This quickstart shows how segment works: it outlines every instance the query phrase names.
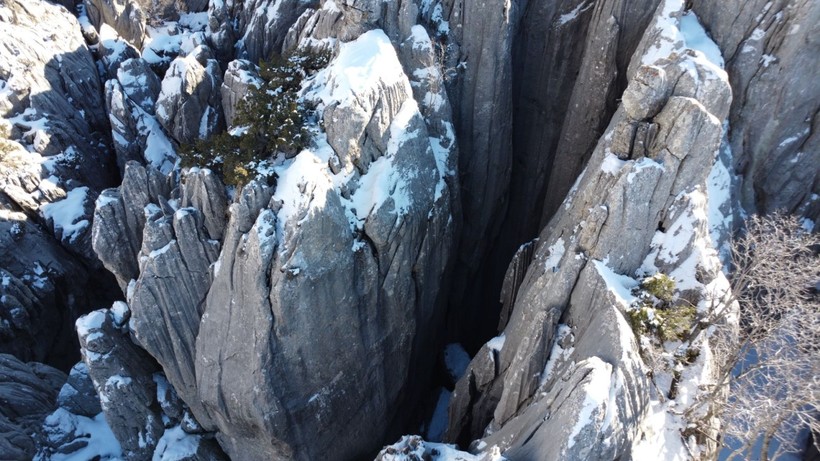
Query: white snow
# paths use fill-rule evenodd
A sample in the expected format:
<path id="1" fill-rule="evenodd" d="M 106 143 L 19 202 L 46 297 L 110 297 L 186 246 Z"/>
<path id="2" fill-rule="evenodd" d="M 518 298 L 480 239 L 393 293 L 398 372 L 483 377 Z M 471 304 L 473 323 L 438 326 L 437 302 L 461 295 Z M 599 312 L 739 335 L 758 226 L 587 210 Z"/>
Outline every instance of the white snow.
<path id="1" fill-rule="evenodd" d="M 607 152 L 605 157 L 601 165 L 601 170 L 610 175 L 617 175 L 621 170 L 627 162 L 627 161 L 619 159 L 617 156 L 610 152 Z"/>
<path id="2" fill-rule="evenodd" d="M 89 226 L 89 220 L 85 219 L 84 205 L 89 191 L 89 187 L 78 187 L 68 192 L 64 199 L 43 205 L 40 209 L 45 219 L 50 220 L 53 224 L 55 232 L 61 231 L 63 239 L 67 238 L 71 243 L 77 238 L 79 233 Z"/>
<path id="3" fill-rule="evenodd" d="M 394 118 L 390 127 L 390 137 L 385 155 L 372 162 L 367 173 L 360 180 L 359 187 L 351 197 L 352 206 L 355 210 L 357 219 L 363 221 L 370 213 L 379 209 L 386 203 L 388 199 L 392 199 L 393 208 L 398 215 L 406 214 L 413 203 L 409 193 L 407 181 L 413 172 L 403 174 L 396 166 L 394 160 L 395 156 L 402 144 L 413 137 L 417 133 L 407 131 L 411 118 L 418 114 L 418 108 L 414 99 L 408 99 Z"/>
<path id="4" fill-rule="evenodd" d="M 570 325 L 563 324 L 559 324 L 557 328 L 555 340 L 552 350 L 539 379 L 539 387 L 544 386 L 552 376 L 556 365 L 560 362 L 562 363 L 570 357 L 574 351 L 574 347 L 570 346 L 565 350 L 561 345 L 568 336 L 571 343 L 574 339 Z"/>
<path id="5" fill-rule="evenodd" d="M 548 248 L 549 252 L 549 255 L 544 264 L 545 269 L 549 272 L 554 272 L 558 270 L 560 262 L 564 255 L 566 250 L 564 239 L 560 237 Z"/>
<path id="6" fill-rule="evenodd" d="M 158 442 L 151 461 L 176 461 L 182 459 L 186 459 L 195 455 L 201 440 L 201 436 L 197 435 L 188 434 L 178 425 L 166 430 Z"/>
<path id="7" fill-rule="evenodd" d="M 683 37 L 686 47 L 701 53 L 712 63 L 721 69 L 723 69 L 725 65 L 720 49 L 712 39 L 707 34 L 696 15 L 693 11 L 689 11 L 680 18 L 680 31 Z"/>
<path id="8" fill-rule="evenodd" d="M 631 306 L 637 299 L 632 293 L 632 289 L 638 286 L 639 282 L 632 278 L 627 276 L 615 273 L 612 269 L 607 266 L 607 261 L 592 260 L 594 266 L 606 284 L 607 290 L 615 296 L 615 300 L 624 308 Z"/>
<path id="9" fill-rule="evenodd" d="M 587 377 L 587 381 L 581 385 L 580 389 L 584 393 L 585 398 L 577 420 L 568 438 L 567 448 L 572 448 L 576 442 L 576 438 L 585 427 L 592 425 L 596 410 L 609 412 L 615 409 L 607 409 L 607 403 L 609 402 L 610 390 L 612 383 L 612 366 L 596 356 L 587 359 L 588 364 L 592 366 L 592 369 Z M 604 416 L 599 413 L 599 417 Z"/>
<path id="10" fill-rule="evenodd" d="M 390 446 L 393 453 L 387 453 L 385 449 L 380 454 L 382 461 L 410 461 L 423 459 L 429 461 L 506 461 L 500 454 L 498 447 L 494 446 L 477 454 L 473 454 L 458 450 L 454 445 L 439 443 L 427 442 L 416 436 L 405 435 L 396 443 Z"/>
<path id="11" fill-rule="evenodd" d="M 126 323 L 126 319 L 130 314 L 130 309 L 126 303 L 121 301 L 115 301 L 110 309 L 112 313 L 114 321 L 118 326 L 122 326 Z"/>
<path id="12" fill-rule="evenodd" d="M 569 13 L 563 14 L 558 18 L 558 25 L 564 25 L 574 20 L 582 13 L 588 10 L 594 6 L 594 2 L 590 1 L 588 2 L 580 3 L 572 10 Z"/>
<path id="13" fill-rule="evenodd" d="M 380 28 L 363 34 L 355 40 L 341 45 L 338 55 L 327 68 L 317 74 L 316 80 L 320 82 L 326 82 L 324 90 L 318 93 L 319 98 L 327 105 L 337 102 L 342 106 L 348 105 L 362 95 L 374 90 L 379 85 L 392 86 L 406 79 L 394 48 L 386 34 Z"/>
<path id="14" fill-rule="evenodd" d="M 718 46 L 710 39 L 694 13 L 690 11 L 682 14 L 685 10 L 683 0 L 664 0 L 662 12 L 655 20 L 655 26 L 658 30 L 658 36 L 655 42 L 650 46 L 642 57 L 641 63 L 645 65 L 653 64 L 660 59 L 666 58 L 674 52 L 680 52 L 687 48 L 695 51 L 696 59 L 701 65 L 712 70 L 718 78 L 728 81 L 728 76 L 724 70 L 724 62 Z"/>
<path id="15" fill-rule="evenodd" d="M 75 321 L 75 326 L 79 337 L 86 337 L 93 330 L 101 328 L 105 320 L 106 314 L 106 309 L 100 309 L 80 317 Z"/>
<path id="16" fill-rule="evenodd" d="M 487 347 L 492 351 L 500 352 L 503 348 L 506 338 L 504 332 L 502 334 L 491 339 L 486 343 Z"/>
<path id="17" fill-rule="evenodd" d="M 47 454 L 39 453 L 33 460 L 38 461 L 85 461 L 93 459 L 108 459 L 112 460 L 123 459 L 123 455 L 121 447 L 107 423 L 102 412 L 93 418 L 72 414 L 63 408 L 59 408 L 46 418 L 43 426 L 46 436 L 55 443 L 61 443 L 66 435 L 72 434 L 76 437 L 75 442 L 85 442 L 85 444 L 76 443 L 77 451 L 68 454 L 60 453 Z"/>

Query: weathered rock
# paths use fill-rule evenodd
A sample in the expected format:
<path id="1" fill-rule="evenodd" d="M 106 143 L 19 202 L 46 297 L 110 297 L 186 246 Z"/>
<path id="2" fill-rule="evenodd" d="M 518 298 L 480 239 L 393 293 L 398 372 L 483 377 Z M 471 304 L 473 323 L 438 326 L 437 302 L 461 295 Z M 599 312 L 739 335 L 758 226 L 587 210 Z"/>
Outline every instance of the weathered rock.
<path id="1" fill-rule="evenodd" d="M 117 33 L 136 47 L 141 48 L 146 32 L 147 23 L 149 19 L 149 9 L 152 3 L 150 0 L 83 0 L 89 20 L 99 31 L 103 23 L 111 26 Z"/>
<path id="2" fill-rule="evenodd" d="M 395 66 L 396 54 L 383 32 L 373 31 L 341 47 L 339 60 L 376 49 L 372 68 L 380 72 L 361 84 L 329 96 L 325 102 L 325 128 L 331 137 L 349 123 L 353 130 L 367 131 L 369 122 L 378 140 L 356 135 L 352 141 L 300 153 L 287 168 L 279 169 L 276 189 L 252 181 L 235 200 L 197 339 L 197 388 L 220 444 L 235 459 L 282 459 L 355 458 L 366 454 L 389 428 L 383 421 L 391 421 L 402 405 L 401 392 L 418 392 L 404 383 L 419 353 L 431 344 L 427 329 L 442 319 L 435 307 L 453 228 L 449 218 L 449 192 L 407 78 Z M 331 66 L 313 81 L 319 88 L 343 81 L 345 69 Z M 355 120 L 329 117 L 327 108 L 338 109 L 349 101 L 361 102 Z M 337 156 L 347 184 L 339 188 L 328 165 L 328 157 Z M 388 195 L 374 202 L 370 187 L 371 181 L 384 181 Z M 386 146 L 365 161 L 358 156 L 370 142 Z M 319 334 L 334 341 L 317 342 L 306 339 Z M 371 442 L 354 435 L 372 433 Z"/>
<path id="3" fill-rule="evenodd" d="M 556 215 L 541 232 L 532 262 L 517 292 L 509 323 L 504 330 L 504 342 L 497 356 L 479 353 L 464 378 L 458 384 L 451 400 L 449 438 L 463 440 L 481 437 L 483 428 L 489 425 L 493 433 L 485 442 L 499 444 L 512 458 L 551 459 L 556 457 L 616 459 L 627 452 L 636 435 L 636 426 L 648 401 L 648 385 L 632 334 L 614 298 L 606 294 L 605 273 L 634 274 L 648 254 L 658 222 L 665 219 L 676 197 L 704 184 L 721 139 L 721 119 L 727 115 L 731 94 L 728 85 L 716 69 L 702 65 L 687 53 L 668 61 L 658 61 L 666 74 L 678 76 L 687 69 L 696 69 L 692 78 L 669 78 L 672 83 L 662 92 L 670 95 L 657 115 L 647 122 L 659 125 L 655 138 L 648 145 L 634 146 L 619 158 L 613 152 L 616 141 L 633 130 L 637 119 L 631 119 L 626 109 L 619 109 L 598 144 L 588 166 Z M 569 359 L 546 366 L 557 337 L 557 323 L 562 319 L 569 324 L 575 337 L 574 351 Z M 629 91 L 649 93 L 650 99 L 662 83 L 647 85 L 637 81 Z M 577 413 L 583 403 L 586 413 L 592 418 L 582 421 Z M 699 98 L 711 97 L 705 103 L 718 113 L 710 113 Z M 602 394 L 610 397 L 600 400 L 589 396 Z M 588 399 L 598 403 L 586 410 Z"/>
<path id="4" fill-rule="evenodd" d="M 208 9 L 209 19 L 208 39 L 219 60 L 225 63 L 236 58 L 243 58 L 257 63 L 260 59 L 268 59 L 273 55 L 281 53 L 284 39 L 288 29 L 307 8 L 312 3 L 300 0 L 247 0 L 242 2 L 211 2 Z"/>
<path id="5" fill-rule="evenodd" d="M 117 79 L 107 81 L 105 85 L 106 107 L 109 113 L 118 166 L 123 171 L 127 162 L 136 160 L 141 163 L 150 164 L 164 173 L 170 172 L 176 161 L 175 148 L 154 116 L 154 108 L 160 93 L 160 81 L 143 59 L 128 59 L 117 72 Z"/>
<path id="6" fill-rule="evenodd" d="M 63 7 L 43 1 L 15 1 L 0 4 L 0 77 L 3 81 L 4 95 L 0 100 L 0 116 L 12 119 L 12 138 L 18 140 L 43 157 L 43 177 L 55 176 L 63 181 L 74 180 L 99 190 L 111 184 L 113 177 L 109 169 L 111 165 L 106 149 L 107 122 L 102 102 L 101 87 L 95 64 L 81 34 L 76 18 Z"/>
<path id="7" fill-rule="evenodd" d="M 88 372 L 88 366 L 83 362 L 78 362 L 70 371 L 67 382 L 63 385 L 57 397 L 57 402 L 59 406 L 74 414 L 90 417 L 94 417 L 102 411 L 99 400 Z"/>
<path id="8" fill-rule="evenodd" d="M 228 127 L 233 127 L 238 102 L 244 98 L 247 94 L 251 85 L 257 85 L 261 82 L 258 75 L 258 69 L 252 62 L 245 60 L 234 60 L 229 63 L 227 68 L 221 88 L 222 106 L 224 112 L 226 123 Z"/>
<path id="9" fill-rule="evenodd" d="M 42 422 L 46 415 L 55 409 L 58 390 L 67 377 L 61 372 L 48 366 L 34 362 L 26 364 L 8 354 L 0 354 L 0 417 L 0 458 L 10 460 L 31 460 L 37 451 L 36 438 L 40 434 Z"/>
<path id="10" fill-rule="evenodd" d="M 76 321 L 83 359 L 88 367 L 88 373 L 100 398 L 101 406 L 110 427 L 121 444 L 126 459 L 145 459 L 151 456 L 164 430 L 159 406 L 156 400 L 156 386 L 152 376 L 157 369 L 155 362 L 129 339 L 126 324 L 119 324 L 111 310 L 104 309 L 92 312 Z"/>
<path id="11" fill-rule="evenodd" d="M 131 314 L 130 327 L 138 344 L 152 355 L 162 366 L 166 376 L 182 399 L 195 409 L 198 405 L 195 371 L 195 342 L 202 314 L 205 308 L 204 303 L 211 282 L 210 267 L 218 255 L 220 242 L 207 238 L 202 215 L 196 208 L 181 208 L 169 216 L 163 214 L 158 207 L 148 205 L 152 212 L 146 212 L 147 220 L 144 229 L 141 252 L 139 256 L 140 274 L 129 294 Z"/>
<path id="12" fill-rule="evenodd" d="M 717 5 L 707 1 L 695 0 L 692 5 L 723 54 L 735 97 L 729 119 L 730 127 L 729 137 L 737 171 L 742 175 L 741 199 L 746 210 L 768 212 L 784 209 L 791 212 L 797 211 L 814 220 L 820 219 L 820 184 L 817 166 L 820 162 L 820 139 L 817 114 L 820 108 L 817 85 L 806 75 L 815 75 L 820 72 L 818 24 L 820 20 L 820 4 L 804 0 L 792 2 L 778 1 L 730 2 Z"/>
<path id="13" fill-rule="evenodd" d="M 25 214 L 19 211 L 0 194 L 0 291 L 0 352 L 13 354 L 22 360 L 45 362 L 67 371 L 79 358 L 76 347 L 76 338 L 71 330 L 71 323 L 86 310 L 88 305 L 106 301 L 110 291 L 102 287 L 98 290 L 89 290 L 92 274 L 96 274 L 80 263 L 53 238 Z"/>
<path id="14" fill-rule="evenodd" d="M 197 139 L 204 139 L 224 128 L 224 122 L 220 90 L 222 83 L 222 73 L 216 60 L 208 59 L 201 61 L 197 58 L 207 52 L 206 48 L 200 47 L 187 56 L 175 58 L 163 80 L 162 89 L 157 100 L 155 113 L 158 121 L 177 142 L 187 144 Z"/>
<path id="15" fill-rule="evenodd" d="M 115 275 L 123 292 L 131 280 L 137 278 L 139 274 L 138 255 L 142 246 L 143 229 L 146 221 L 145 207 L 151 203 L 156 203 L 158 197 L 170 197 L 171 189 L 168 178 L 163 176 L 154 168 L 146 168 L 135 162 L 130 162 L 125 165 L 122 187 L 115 189 L 104 190 L 98 199 L 92 231 L 92 242 L 94 250 L 100 258 L 105 267 Z"/>

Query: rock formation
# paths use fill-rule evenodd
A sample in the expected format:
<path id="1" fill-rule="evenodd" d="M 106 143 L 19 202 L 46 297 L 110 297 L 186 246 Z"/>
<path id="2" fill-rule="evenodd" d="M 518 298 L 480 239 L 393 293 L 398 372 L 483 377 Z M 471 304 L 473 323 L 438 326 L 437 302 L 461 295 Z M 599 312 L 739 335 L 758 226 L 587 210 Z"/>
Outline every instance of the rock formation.
<path id="1" fill-rule="evenodd" d="M 712 375 L 709 334 L 701 330 L 654 354 L 637 318 L 645 277 L 667 274 L 678 283 L 674 299 L 703 316 L 720 303 L 713 298 L 726 284 L 715 250 L 731 229 L 732 183 L 748 211 L 784 208 L 816 221 L 819 212 L 815 118 L 820 98 L 808 75 L 817 67 L 817 3 L 779 0 L 728 6 L 678 0 L 461 1 L 301 0 L 84 0 L 75 13 L 49 0 L 8 0 L 0 8 L 0 352 L 0 388 L 0 399 L 13 402 L 0 410 L 0 458 L 246 459 L 376 459 L 385 460 L 643 459 L 664 440 L 657 434 L 685 429 L 685 419 L 665 417 L 688 408 Z M 182 167 L 177 152 L 227 130 L 240 137 L 244 129 L 235 125 L 238 104 L 260 80 L 260 61 L 290 54 L 328 54 L 327 66 L 303 78 L 298 94 L 310 140 L 305 150 L 277 154 L 249 166 L 257 176 L 227 188 L 217 171 Z M 703 452 L 715 449 L 716 421 L 703 420 L 697 428 L 706 436 L 686 439 Z M 458 351 L 465 364 L 453 371 L 443 345 Z M 420 428 L 436 443 L 400 434 Z M 68 377 L 36 361 L 71 370 Z M 463 450 L 436 442 L 441 434 Z"/>

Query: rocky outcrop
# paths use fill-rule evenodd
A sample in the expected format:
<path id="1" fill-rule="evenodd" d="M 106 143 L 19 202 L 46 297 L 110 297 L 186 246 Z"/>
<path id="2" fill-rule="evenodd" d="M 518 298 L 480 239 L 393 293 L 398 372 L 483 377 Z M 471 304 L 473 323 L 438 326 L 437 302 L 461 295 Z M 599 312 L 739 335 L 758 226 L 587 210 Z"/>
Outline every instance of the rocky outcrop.
<path id="1" fill-rule="evenodd" d="M 4 91 L 0 103 L 0 116 L 11 120 L 11 137 L 28 146 L 43 158 L 47 173 L 60 179 L 64 188 L 67 181 L 72 179 L 98 190 L 111 183 L 105 148 L 106 117 L 103 108 L 100 83 L 94 62 L 81 34 L 76 18 L 64 8 L 45 2 L 24 2 L 12 1 L 0 6 L 0 21 L 3 25 L 0 35 L 0 77 Z"/>
<path id="2" fill-rule="evenodd" d="M 816 165 L 820 164 L 820 138 L 817 127 L 820 102 L 816 96 L 816 85 L 805 75 L 816 75 L 820 70 L 820 62 L 816 57 L 820 49 L 817 24 L 820 19 L 820 5 L 810 1 L 785 2 L 781 1 L 767 1 L 742 2 L 743 10 L 735 9 L 737 2 L 718 5 L 705 1 L 693 1 L 693 7 L 714 39 L 726 59 L 726 67 L 735 95 L 729 120 L 730 128 L 729 137 L 737 171 L 742 175 L 741 199 L 746 210 L 766 212 L 781 210 L 800 213 L 816 221 L 820 218 L 820 184 Z"/>
<path id="3" fill-rule="evenodd" d="M 636 435 L 636 427 L 648 405 L 649 386 L 633 335 L 612 285 L 610 274 L 635 275 L 649 251 L 659 222 L 666 223 L 678 197 L 703 187 L 722 137 L 721 120 L 727 115 L 732 93 L 720 69 L 687 52 L 639 69 L 625 92 L 623 103 L 596 148 L 589 164 L 557 214 L 540 233 L 532 263 L 514 297 L 514 306 L 502 340 L 489 342 L 475 357 L 464 378 L 457 385 L 450 408 L 450 438 L 464 440 L 480 438 L 488 445 L 498 444 L 511 457 L 616 459 L 627 453 Z M 567 327 L 572 334 L 572 345 L 558 343 Z M 514 277 L 519 267 L 513 263 L 509 276 Z M 555 354 L 556 343 L 566 354 Z"/>
<path id="4" fill-rule="evenodd" d="M 108 424 L 121 444 L 126 459 L 145 459 L 151 456 L 164 430 L 159 406 L 156 401 L 156 386 L 152 374 L 158 370 L 155 362 L 142 350 L 133 343 L 128 336 L 126 320 L 121 311 L 99 310 L 80 318 L 76 324 L 83 357 L 98 395 Z"/>
<path id="5" fill-rule="evenodd" d="M 59 390 L 66 377 L 62 372 L 37 362 L 24 363 L 9 354 L 0 354 L 0 427 L 0 458 L 8 460 L 28 460 L 33 458 L 37 451 L 36 439 L 41 433 L 42 422 L 46 415 L 55 409 L 57 405 L 56 401 Z"/>
<path id="6" fill-rule="evenodd" d="M 155 106 L 160 94 L 161 82 L 142 58 L 125 60 L 117 72 L 117 79 L 108 80 L 105 85 L 106 103 L 112 130 L 114 145 L 117 155 L 117 162 L 122 172 L 128 161 L 134 160 L 151 165 L 165 173 L 170 172 L 176 160 L 175 149 L 155 117 Z"/>
<path id="7" fill-rule="evenodd" d="M 156 108 L 156 118 L 166 131 L 179 143 L 188 144 L 197 139 L 205 139 L 224 128 L 224 121 L 221 100 L 222 73 L 216 60 L 209 58 L 210 50 L 206 47 L 199 47 L 190 54 L 176 58 L 172 63 L 162 82 L 162 89 L 157 99 Z"/>
<path id="8" fill-rule="evenodd" d="M 209 20 L 208 39 L 220 61 L 227 62 L 240 57 L 257 63 L 260 59 L 267 59 L 282 52 L 282 45 L 289 28 L 311 3 L 300 0 L 244 0 L 232 2 L 212 2 L 208 9 Z"/>
<path id="9" fill-rule="evenodd" d="M 229 63 L 224 75 L 224 79 L 220 90 L 222 99 L 221 98 L 226 123 L 228 127 L 233 127 L 234 119 L 236 115 L 237 105 L 248 93 L 251 85 L 259 85 L 261 82 L 258 75 L 258 69 L 252 62 L 245 60 L 234 60 Z"/>

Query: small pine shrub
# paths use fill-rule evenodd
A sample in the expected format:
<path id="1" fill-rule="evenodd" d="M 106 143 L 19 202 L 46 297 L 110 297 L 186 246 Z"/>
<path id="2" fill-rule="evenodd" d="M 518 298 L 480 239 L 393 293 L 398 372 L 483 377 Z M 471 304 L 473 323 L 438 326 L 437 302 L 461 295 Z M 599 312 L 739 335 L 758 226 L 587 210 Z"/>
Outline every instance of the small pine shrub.
<path id="1" fill-rule="evenodd" d="M 235 125 L 241 129 L 234 129 L 234 134 L 225 131 L 206 140 L 199 140 L 180 149 L 181 167 L 207 167 L 219 173 L 227 185 L 241 186 L 258 175 L 258 164 L 280 152 L 291 158 L 310 145 L 310 134 L 306 126 L 315 109 L 298 98 L 303 80 L 328 64 L 331 53 L 300 50 L 287 57 L 276 57 L 269 62 L 260 62 L 260 76 L 263 83 L 259 87 L 251 86 L 249 93 L 237 106 Z"/>
<path id="2" fill-rule="evenodd" d="M 630 325 L 637 336 L 645 335 L 651 333 L 655 335 L 662 341 L 683 340 L 689 335 L 695 323 L 697 311 L 694 305 L 683 300 L 673 303 L 678 297 L 675 280 L 665 274 L 659 273 L 642 280 L 640 287 L 633 292 L 639 299 L 628 311 Z"/>
<path id="3" fill-rule="evenodd" d="M 659 273 L 646 278 L 641 283 L 641 289 L 653 296 L 663 303 L 670 303 L 675 297 L 676 284 L 674 279 L 663 273 Z"/>

